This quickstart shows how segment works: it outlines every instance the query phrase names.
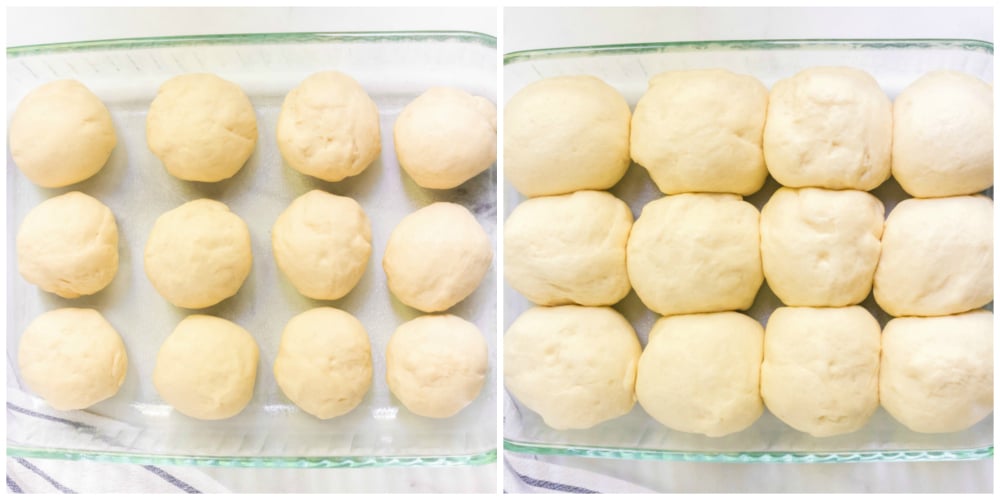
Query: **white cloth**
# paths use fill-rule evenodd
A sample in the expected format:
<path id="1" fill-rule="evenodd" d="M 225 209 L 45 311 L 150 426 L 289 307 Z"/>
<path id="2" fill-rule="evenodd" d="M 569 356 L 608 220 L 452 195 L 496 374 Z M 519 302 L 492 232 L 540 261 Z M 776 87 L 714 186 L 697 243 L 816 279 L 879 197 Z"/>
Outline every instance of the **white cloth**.
<path id="1" fill-rule="evenodd" d="M 504 453 L 504 493 L 604 493 L 608 492 L 621 493 L 656 493 L 655 491 L 636 484 L 592 472 L 534 460 L 526 456 L 521 456 L 511 453 Z"/>

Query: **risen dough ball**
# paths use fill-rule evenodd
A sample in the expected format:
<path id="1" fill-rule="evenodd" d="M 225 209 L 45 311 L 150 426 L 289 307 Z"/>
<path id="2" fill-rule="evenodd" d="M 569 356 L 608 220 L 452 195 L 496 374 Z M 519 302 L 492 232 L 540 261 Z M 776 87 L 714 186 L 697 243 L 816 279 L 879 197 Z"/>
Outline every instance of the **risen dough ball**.
<path id="1" fill-rule="evenodd" d="M 689 192 L 725 192 L 748 195 L 758 191 L 763 185 L 767 176 L 762 149 L 762 136 L 768 104 L 768 91 L 756 78 L 719 69 L 670 71 L 652 77 L 646 92 L 638 102 L 632 118 L 630 147 L 632 159 L 647 169 L 659 189 L 666 194 Z"/>
<path id="2" fill-rule="evenodd" d="M 53 408 L 63 411 L 87 408 L 116 394 L 123 382 L 126 375 L 128 362 L 124 344 L 118 333 L 97 310 L 89 309 L 63 308 L 43 313 L 30 323 L 20 339 L 18 355 L 18 362 L 21 375 L 29 388 L 43 398 Z"/>
<path id="3" fill-rule="evenodd" d="M 496 161 L 497 154 L 496 123 L 496 106 L 486 98 L 472 95 L 455 88 L 436 87 L 430 89 L 406 106 L 396 120 L 394 127 L 394 144 L 399 164 L 417 184 L 425 188 L 442 189 L 454 188 L 487 169 Z"/>
<path id="4" fill-rule="evenodd" d="M 559 305 L 573 303 L 590 306 L 611 305 L 623 299 L 631 288 L 626 269 L 625 250 L 633 219 L 630 209 L 623 201 L 604 191 L 580 191 L 573 194 L 529 199 L 517 206 L 505 223 L 504 229 L 505 277 L 509 285 L 535 303 L 542 305 Z"/>
<path id="5" fill-rule="evenodd" d="M 27 214 L 19 229 L 16 242 L 19 272 L 29 282 L 48 292 L 67 298 L 93 294 L 105 288 L 116 275 L 118 268 L 118 231 L 116 221 L 110 209 L 98 200 L 81 192 L 70 192 L 44 201 Z"/>
<path id="6" fill-rule="evenodd" d="M 880 260 L 874 276 L 874 297 L 879 306 L 892 316 L 933 316 L 953 314 L 982 307 L 993 300 L 993 201 L 980 195 L 947 198 L 927 199 L 908 199 L 901 202 L 891 211 L 885 223 Z"/>
<path id="7" fill-rule="evenodd" d="M 587 307 L 569 305 L 556 307 L 535 307 L 525 312 L 510 326 L 504 337 L 504 383 L 509 392 L 525 406 L 540 415 L 547 425 L 555 429 L 585 429 L 629 413 L 635 402 L 634 387 L 641 346 L 633 328 L 623 316 L 610 307 Z"/>
<path id="8" fill-rule="evenodd" d="M 244 221 L 223 203 L 206 198 L 186 203 L 161 215 L 155 222 L 145 249 L 145 270 L 147 276 L 160 295 L 176 306 L 195 309 L 206 308 L 236 294 L 250 272 L 252 261 L 250 234 Z"/>
<path id="9" fill-rule="evenodd" d="M 618 91 L 597 78 L 589 76 L 569 76 L 545 79 L 531 84 L 514 95 L 505 107 L 504 146 L 504 175 L 519 192 L 529 197 L 570 193 L 577 190 L 610 188 L 623 177 L 630 163 L 629 144 L 630 110 L 628 104 Z"/>
<path id="10" fill-rule="evenodd" d="M 330 182 L 338 181 L 362 173 L 381 153 L 379 114 L 376 105 L 359 83 L 347 75 L 333 71 L 314 73 L 286 96 L 277 122 L 277 141 L 280 152 L 289 166 L 302 173 Z"/>
<path id="11" fill-rule="evenodd" d="M 864 71 L 845 67 L 818 67 L 805 70 L 790 78 L 776 82 L 771 91 L 763 141 L 767 168 L 778 182 L 788 187 L 822 187 L 832 189 L 855 189 L 867 191 L 876 188 L 889 177 L 892 139 L 892 104 L 875 80 Z"/>
<path id="12" fill-rule="evenodd" d="M 60 80 L 45 84 L 31 91 L 20 103 L 14 113 L 9 126 L 9 146 L 12 159 L 25 176 L 39 186 L 51 188 L 61 187 L 80 182 L 96 174 L 106 163 L 117 142 L 110 114 L 102 102 L 86 87 L 76 80 Z"/>

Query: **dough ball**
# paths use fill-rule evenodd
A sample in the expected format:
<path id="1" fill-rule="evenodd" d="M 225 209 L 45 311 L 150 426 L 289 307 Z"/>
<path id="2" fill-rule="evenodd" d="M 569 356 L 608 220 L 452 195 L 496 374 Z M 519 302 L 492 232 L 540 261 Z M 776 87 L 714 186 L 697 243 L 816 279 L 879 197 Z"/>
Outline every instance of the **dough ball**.
<path id="1" fill-rule="evenodd" d="M 124 344 L 119 334 L 98 311 L 92 309 L 64 308 L 42 313 L 28 325 L 20 340 L 18 354 L 18 362 L 22 378 L 29 388 L 43 398 L 52 407 L 61 411 L 83 409 L 116 395 L 126 376 L 128 363 Z"/>
<path id="2" fill-rule="evenodd" d="M 80 82 L 73 80 L 59 80 L 42 85 L 30 92 L 18 105 L 9 124 L 9 146 L 12 159 L 25 176 L 34 183 L 42 187 L 55 188 L 75 184 L 93 176 L 105 165 L 117 143 L 117 139 L 109 112 L 99 98 Z"/>
<path id="3" fill-rule="evenodd" d="M 953 314 L 979 308 L 993 300 L 993 201 L 983 196 L 963 196 L 948 198 L 926 199 L 908 199 L 901 202 L 891 211 L 885 223 L 880 260 L 874 276 L 874 297 L 879 306 L 892 316 L 933 316 Z"/>
<path id="4" fill-rule="evenodd" d="M 236 294 L 249 274 L 252 263 L 250 233 L 244 221 L 223 203 L 207 199 L 199 199 L 184 204 L 161 215 L 155 222 L 145 249 L 145 270 L 147 276 L 160 295 L 176 306 L 193 309 L 206 308 Z"/>
<path id="5" fill-rule="evenodd" d="M 983 309 L 952 316 L 918 318 L 914 317 L 893 319 L 886 325 L 882 340 L 880 390 L 882 406 L 898 421 L 913 431 L 927 433 L 957 432 L 971 427 L 985 418 L 993 412 L 993 314 Z"/>
<path id="6" fill-rule="evenodd" d="M 884 206 L 880 200 L 867 192 L 851 190 L 835 191 L 816 188 L 779 188 L 762 208 L 760 221 L 761 253 L 764 275 L 771 289 L 784 304 L 791 306 L 820 306 L 839 307 L 861 303 L 871 291 L 873 276 L 879 259 L 884 219 Z"/>
<path id="7" fill-rule="evenodd" d="M 354 288 L 364 274 L 371 252 L 371 226 L 368 218 L 360 205 L 352 198 L 330 194 L 319 190 L 313 190 L 295 199 L 278 218 L 272 229 L 272 246 L 276 262 L 284 274 L 300 293 L 310 298 L 322 300 L 335 300 L 344 296 Z"/>
<path id="8" fill-rule="evenodd" d="M 993 185 L 993 91 L 992 86 L 970 75 L 951 71 L 935 71 L 924 76 L 905 89 L 894 102 L 893 127 L 892 174 L 907 193 L 919 197 L 934 197 L 972 194 L 986 189 Z"/>
<path id="9" fill-rule="evenodd" d="M 752 76 L 736 74 L 722 69 L 669 71 L 653 77 L 646 92 L 638 102 L 632 118 L 630 147 L 632 159 L 647 169 L 660 191 L 667 194 L 690 192 L 718 192 L 748 195 L 758 191 L 763 185 L 767 176 L 762 149 L 762 137 L 768 102 L 768 92 L 762 83 Z"/>
<path id="10" fill-rule="evenodd" d="M 177 76 L 168 80 L 160 87 L 157 95 L 150 105 L 146 123 L 146 135 L 149 148 L 160 159 L 171 174 L 182 180 L 212 182 L 228 179 L 240 170 L 254 150 L 257 139 L 257 124 L 254 109 L 249 99 L 238 85 L 208 73 L 196 73 Z"/>
<path id="11" fill-rule="evenodd" d="M 118 249 L 118 228 L 112 211 L 97 199 L 80 192 L 70 192 L 46 200 L 35 207 L 26 215 L 20 226 L 16 239 L 18 270 L 24 279 L 46 291 L 68 299 L 96 293 L 105 288 L 117 274 L 119 260 Z"/>
<path id="12" fill-rule="evenodd" d="M 641 346 L 633 328 L 621 314 L 609 307 L 587 307 L 569 305 L 556 307 L 535 307 L 521 314 L 504 335 L 504 382 L 507 389 L 520 403 L 540 415 L 548 426 L 557 429 L 585 429 L 629 413 L 636 402 L 634 387 Z"/>
<path id="13" fill-rule="evenodd" d="M 504 176 L 522 194 L 529 197 L 562 194 L 580 190 L 611 188 L 623 177 L 630 163 L 629 148 L 630 111 L 628 103 L 619 92 L 599 79 L 589 76 L 570 76 L 545 79 L 531 84 L 514 95 L 505 107 L 504 150 Z"/>
<path id="14" fill-rule="evenodd" d="M 297 171 L 332 183 L 360 174 L 380 155 L 381 147 L 379 113 L 375 103 L 357 81 L 342 73 L 327 71 L 311 75 L 285 97 L 277 123 L 277 143 L 284 160 Z"/>
<path id="15" fill-rule="evenodd" d="M 299 407 L 308 413 L 321 419 L 327 419 L 346 414 L 360 404 L 372 383 L 372 359 L 369 338 L 362 324 L 352 314 L 330 307 L 320 307 L 298 314 L 289 321 L 283 331 L 274 365 L 274 376 L 283 393 Z"/>
<path id="16" fill-rule="evenodd" d="M 876 188 L 889 177 L 892 136 L 892 104 L 875 79 L 862 70 L 845 67 L 818 67 L 805 70 L 790 78 L 776 82 L 771 91 L 763 141 L 766 164 L 771 175 L 781 184 L 790 187 L 820 187 L 832 189 L 854 189 L 867 191 Z"/>
<path id="17" fill-rule="evenodd" d="M 761 368 L 761 393 L 768 410 L 791 427 L 816 437 L 825 437 L 853 432 L 863 427 L 879 405 L 878 379 L 879 375 L 880 327 L 875 318 L 860 305 L 841 308 L 805 308 L 779 307 L 768 318 L 764 340 L 764 359 Z"/>
<path id="18" fill-rule="evenodd" d="M 454 315 L 430 315 L 418 317 L 399 326 L 390 338 L 386 350 L 386 379 L 391 392 L 410 411 L 420 416 L 434 418 L 447 418 L 456 414 L 477 398 L 483 386 L 489 367 L 487 342 L 475 325 Z"/>
<path id="19" fill-rule="evenodd" d="M 764 411 L 759 389 L 760 367 L 762 357 L 764 330 L 757 321 L 741 313 L 722 312 L 716 313 L 663 317 L 655 323 L 649 335 L 649 341 L 639 361 L 635 388 L 638 401 L 650 416 L 671 429 L 717 437 L 741 431 L 752 425 Z"/>
<path id="20" fill-rule="evenodd" d="M 646 307 L 662 315 L 669 315 L 746 309 L 751 306 L 763 281 L 759 242 L 759 213 L 754 206 L 731 194 L 680 194 L 659 199 L 647 204 L 633 226 L 627 246 L 627 268 L 631 284 Z"/>
<path id="21" fill-rule="evenodd" d="M 396 154 L 400 165 L 419 186 L 436 189 L 448 189 L 456 187 L 485 170 L 495 163 L 497 155 L 496 122 L 496 106 L 486 98 L 472 95 L 460 89 L 440 87 L 430 89 L 406 106 L 396 120 L 394 127 L 394 141 Z"/>
<path id="22" fill-rule="evenodd" d="M 579 191 L 566 195 L 529 199 L 517 206 L 506 221 L 504 228 L 505 277 L 509 285 L 533 302 L 542 305 L 560 305 L 574 303 L 590 306 L 611 305 L 623 299 L 631 289 L 626 268 L 626 245 L 633 221 L 631 210 L 625 202 L 604 191 Z"/>
<path id="23" fill-rule="evenodd" d="M 403 218 L 390 235 L 382 262 L 389 289 L 404 304 L 425 312 L 439 312 L 450 308 L 470 295 L 479 285 L 489 268 L 493 257 L 492 245 L 489 237 L 468 209 L 453 203 L 437 202 L 420 209 Z"/>

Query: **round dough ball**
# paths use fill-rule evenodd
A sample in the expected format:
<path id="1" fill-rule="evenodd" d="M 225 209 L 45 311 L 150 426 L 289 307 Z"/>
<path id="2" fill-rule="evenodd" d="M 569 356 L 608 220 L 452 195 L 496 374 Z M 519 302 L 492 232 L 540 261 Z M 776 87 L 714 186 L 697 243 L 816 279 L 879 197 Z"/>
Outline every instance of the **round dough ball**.
<path id="1" fill-rule="evenodd" d="M 272 247 L 278 267 L 301 294 L 314 299 L 325 300 L 335 300 L 344 296 L 354 288 L 364 274 L 371 252 L 371 226 L 368 218 L 360 205 L 352 198 L 334 195 L 318 190 L 313 190 L 295 199 L 278 218 L 272 229 Z"/>
<path id="2" fill-rule="evenodd" d="M 496 106 L 486 98 L 472 95 L 457 88 L 436 87 L 428 90 L 406 106 L 397 118 L 394 127 L 394 145 L 399 164 L 419 186 L 434 189 L 448 189 L 456 187 L 489 168 L 496 161 L 497 153 L 496 124 Z"/>
<path id="3" fill-rule="evenodd" d="M 935 197 L 973 194 L 993 186 L 993 91 L 992 86 L 970 75 L 952 71 L 936 71 L 922 77 L 905 89 L 894 102 L 893 127 L 892 174 L 906 192 L 917 197 Z"/>
<path id="4" fill-rule="evenodd" d="M 632 118 L 630 147 L 632 159 L 647 169 L 653 181 L 663 193 L 670 194 L 689 192 L 718 192 L 748 195 L 758 191 L 763 185 L 767 176 L 762 149 L 762 137 L 768 102 L 768 91 L 761 82 L 752 76 L 736 74 L 722 69 L 670 71 L 655 76 L 650 80 L 648 89 L 638 102 Z"/>
<path id="5" fill-rule="evenodd" d="M 169 173 L 180 179 L 192 181 L 215 182 L 230 178 L 240 170 L 254 150 L 257 139 L 257 124 L 254 109 L 249 99 L 239 86 L 212 74 L 194 73 L 174 77 L 166 81 L 160 88 L 148 111 L 146 123 L 146 135 L 149 148 L 163 163 Z"/>
<path id="6" fill-rule="evenodd" d="M 153 373 L 153 383 L 160 396 L 178 412 L 191 417 L 204 420 L 217 420 L 231 417 L 242 411 L 252 398 L 259 356 L 258 346 L 251 334 L 238 325 L 222 318 L 204 315 L 191 315 L 181 321 L 160 347 Z"/>
<path id="7" fill-rule="evenodd" d="M 624 97 L 612 87 L 592 76 L 568 76 L 545 79 L 531 84 L 514 95 L 505 107 L 504 144 L 504 176 L 522 194 L 529 197 L 562 194 L 585 189 L 607 189 L 616 184 L 624 175 L 630 163 L 629 148 L 630 108 Z"/>
<path id="8" fill-rule="evenodd" d="M 880 328 L 875 318 L 863 307 L 851 306 L 843 308 L 803 308 L 781 307 L 772 312 L 767 323 L 764 340 L 764 357 L 761 369 L 761 394 L 768 409 L 777 417 L 792 427 L 818 438 L 849 433 L 862 428 L 879 406 L 879 374 Z"/>
<path id="9" fill-rule="evenodd" d="M 779 188 L 762 208 L 760 221 L 761 253 L 764 275 L 770 288 L 783 303 L 790 306 L 818 306 L 839 307 L 861 303 L 871 291 L 873 276 L 879 259 L 884 219 L 884 206 L 880 200 L 867 192 L 851 190 L 835 191 L 816 188 Z"/>
<path id="10" fill-rule="evenodd" d="M 621 314 L 609 307 L 587 307 L 569 305 L 556 307 L 535 307 L 521 314 L 508 329 L 504 337 L 504 382 L 507 389 L 524 406 L 539 414 L 548 426 L 557 429 L 586 429 L 629 413 L 636 402 L 634 387 L 641 346 L 633 328 Z"/>
<path id="11" fill-rule="evenodd" d="M 42 187 L 55 188 L 78 183 L 96 174 L 107 162 L 117 143 L 116 136 L 109 111 L 96 95 L 81 83 L 74 80 L 59 80 L 42 85 L 30 92 L 19 104 L 9 124 L 9 146 L 12 159 L 25 176 L 34 183 Z"/>
<path id="12" fill-rule="evenodd" d="M 199 199 L 184 204 L 161 215 L 155 222 L 145 249 L 145 273 L 160 295 L 176 306 L 193 309 L 206 308 L 236 294 L 249 274 L 252 263 L 250 233 L 244 221 L 223 203 L 207 199 Z"/>
<path id="13" fill-rule="evenodd" d="M 447 418 L 456 414 L 475 400 L 481 391 L 489 368 L 487 341 L 475 325 L 454 315 L 431 315 L 418 317 L 399 326 L 390 338 L 386 350 L 386 379 L 391 392 L 410 411 L 420 416 L 434 418 Z"/>
<path id="14" fill-rule="evenodd" d="M 653 418 L 671 429 L 717 437 L 741 431 L 752 425 L 764 411 L 759 389 L 760 367 L 762 356 L 764 331 L 760 323 L 746 315 L 734 312 L 715 313 L 664 317 L 655 323 L 649 335 L 649 341 L 639 360 L 635 389 L 639 403 Z"/>
<path id="15" fill-rule="evenodd" d="M 612 305 L 625 297 L 631 288 L 626 269 L 626 245 L 633 221 L 631 210 L 623 201 L 604 191 L 580 191 L 566 195 L 529 199 L 517 206 L 505 222 L 504 230 L 505 276 L 507 283 L 534 303 L 548 306 L 574 303 L 590 306 Z"/>
<path id="16" fill-rule="evenodd" d="M 763 139 L 764 153 L 769 172 L 780 184 L 791 187 L 818 187 L 837 189 L 871 190 L 883 183 L 890 176 L 890 159 L 892 140 L 892 104 L 873 77 L 862 70 L 845 67 L 818 67 L 804 70 L 792 77 L 778 82 L 772 87 Z"/>
<path id="17" fill-rule="evenodd" d="M 985 419 L 993 410 L 993 314 L 983 309 L 953 316 L 918 318 L 895 318 L 886 325 L 882 340 L 880 390 L 882 406 L 898 421 L 913 431 L 925 433 L 942 433 L 962 431 Z"/>
<path id="18" fill-rule="evenodd" d="M 81 192 L 70 192 L 46 200 L 31 210 L 25 217 L 17 233 L 16 242 L 19 273 L 29 282 L 48 292 L 56 294 L 64 298 L 74 298 L 95 293 L 105 288 L 117 274 L 119 260 L 118 247 L 118 229 L 114 216 L 109 208 L 98 200 Z"/>
<path id="19" fill-rule="evenodd" d="M 301 409 L 320 419 L 328 419 L 348 413 L 360 404 L 372 383 L 372 359 L 369 338 L 362 324 L 352 314 L 330 307 L 320 307 L 298 314 L 289 321 L 283 331 L 273 369 L 275 378 L 282 392 Z"/>
<path id="20" fill-rule="evenodd" d="M 468 209 L 453 203 L 437 202 L 420 209 L 404 217 L 389 236 L 382 263 L 390 291 L 404 304 L 425 312 L 439 312 L 450 308 L 470 295 L 479 285 L 489 268 L 493 257 L 492 245 L 489 236 Z"/>
<path id="21" fill-rule="evenodd" d="M 343 73 L 327 71 L 311 75 L 285 97 L 277 123 L 277 141 L 280 152 L 289 166 L 302 173 L 330 182 L 361 174 L 379 155 L 382 150 L 378 107 L 357 81 Z"/>
<path id="22" fill-rule="evenodd" d="M 52 407 L 61 411 L 83 409 L 116 395 L 126 376 L 128 363 L 124 344 L 119 334 L 98 311 L 91 309 L 63 308 L 41 314 L 28 325 L 20 340 L 18 354 L 18 360 L 21 376 L 29 388 L 43 398 Z"/>
<path id="23" fill-rule="evenodd" d="M 875 300 L 882 309 L 893 316 L 935 316 L 959 313 L 982 307 L 993 300 L 993 201 L 983 196 L 963 196 L 948 198 L 924 199 L 908 199 L 897 204 L 886 219 L 880 259 L 874 276 L 873 287 Z"/>
<path id="24" fill-rule="evenodd" d="M 759 241 L 759 213 L 754 206 L 731 194 L 682 194 L 665 197 L 648 203 L 634 224 L 627 246 L 627 269 L 631 284 L 646 307 L 662 315 L 670 315 L 745 309 L 751 306 L 763 281 Z"/>

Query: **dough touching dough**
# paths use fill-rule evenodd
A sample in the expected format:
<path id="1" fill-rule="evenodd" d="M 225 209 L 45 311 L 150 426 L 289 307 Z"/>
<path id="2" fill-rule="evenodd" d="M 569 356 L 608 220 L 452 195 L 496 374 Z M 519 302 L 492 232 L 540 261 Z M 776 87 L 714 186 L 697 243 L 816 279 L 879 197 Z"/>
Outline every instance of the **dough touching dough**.
<path id="1" fill-rule="evenodd" d="M 29 282 L 48 292 L 56 294 L 64 298 L 76 298 L 83 295 L 91 295 L 105 288 L 117 274 L 119 260 L 118 247 L 118 228 L 112 211 L 97 199 L 80 192 L 70 192 L 46 200 L 31 210 L 24 219 L 17 234 L 16 242 L 19 272 Z"/>
<path id="2" fill-rule="evenodd" d="M 629 413 L 636 402 L 634 387 L 641 346 L 633 328 L 621 314 L 609 307 L 587 307 L 569 305 L 556 307 L 535 307 L 525 312 L 510 326 L 504 337 L 504 383 L 509 392 L 526 407 L 539 414 L 548 426 L 557 429 L 585 429 Z"/>
<path id="3" fill-rule="evenodd" d="M 124 344 L 118 333 L 97 310 L 89 309 L 64 308 L 43 313 L 30 323 L 20 339 L 18 354 L 18 360 L 21 376 L 29 388 L 43 398 L 52 407 L 61 411 L 84 409 L 113 396 L 117 393 L 126 376 L 128 362 Z"/>
<path id="4" fill-rule="evenodd" d="M 504 227 L 505 277 L 509 285 L 535 303 L 542 305 L 560 305 L 574 303 L 590 306 L 612 305 L 625 297 L 631 288 L 626 269 L 626 245 L 633 221 L 631 210 L 623 201 L 604 191 L 579 191 L 566 195 L 529 199 L 517 206 L 506 221 Z"/>

